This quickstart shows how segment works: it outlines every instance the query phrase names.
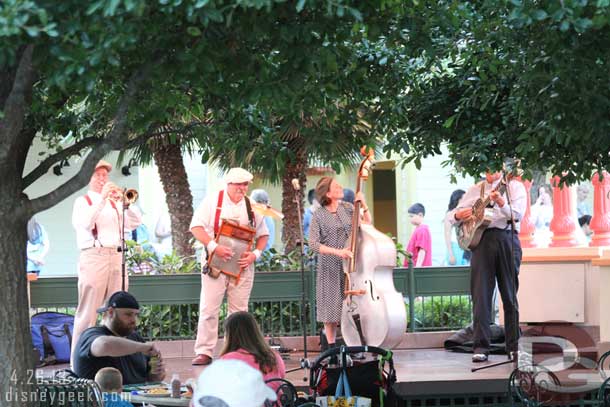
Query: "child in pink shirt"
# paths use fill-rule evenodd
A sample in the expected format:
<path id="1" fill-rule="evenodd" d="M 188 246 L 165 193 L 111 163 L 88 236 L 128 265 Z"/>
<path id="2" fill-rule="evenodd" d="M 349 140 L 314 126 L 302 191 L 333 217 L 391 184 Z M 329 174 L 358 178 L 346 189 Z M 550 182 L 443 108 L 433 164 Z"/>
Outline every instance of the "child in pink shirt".
<path id="1" fill-rule="evenodd" d="M 431 235 L 428 226 L 423 223 L 425 214 L 425 207 L 420 203 L 414 203 L 408 210 L 411 224 L 416 226 L 410 239 L 407 247 L 407 251 L 412 254 L 413 267 L 432 266 L 431 241 Z M 403 266 L 407 267 L 409 265 L 406 259 Z"/>
<path id="2" fill-rule="evenodd" d="M 259 327 L 253 316 L 247 312 L 240 311 L 232 314 L 225 320 L 225 333 L 224 344 L 220 354 L 220 359 L 236 359 L 244 362 L 261 372 L 265 381 L 274 378 L 285 378 L 285 365 L 279 354 L 271 349 L 265 340 Z M 280 383 L 272 383 L 270 386 L 275 389 L 279 387 Z"/>

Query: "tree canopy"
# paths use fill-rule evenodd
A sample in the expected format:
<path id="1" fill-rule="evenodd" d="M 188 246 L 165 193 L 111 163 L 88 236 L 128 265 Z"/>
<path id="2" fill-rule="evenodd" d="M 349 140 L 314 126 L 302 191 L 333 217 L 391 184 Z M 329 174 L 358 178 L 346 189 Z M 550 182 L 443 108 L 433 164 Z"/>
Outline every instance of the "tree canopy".
<path id="1" fill-rule="evenodd" d="M 386 127 L 389 141 L 385 150 L 408 154 L 408 160 L 420 160 L 430 154 L 438 153 L 438 145 L 447 142 L 451 163 L 459 170 L 476 176 L 487 168 L 499 168 L 504 156 L 520 158 L 525 169 L 547 168 L 554 174 L 564 174 L 564 179 L 571 183 L 579 179 L 589 179 L 593 171 L 602 170 L 610 164 L 609 110 L 610 92 L 608 70 L 610 51 L 608 47 L 610 7 L 606 1 L 590 2 L 586 1 L 538 2 L 515 0 L 511 1 L 447 2 L 422 6 L 422 12 L 430 16 L 432 34 L 430 46 L 417 55 L 406 58 L 395 47 L 391 61 L 397 76 L 405 86 L 403 94 L 394 92 L 386 105 L 405 118 L 402 122 L 391 120 L 399 128 Z M 442 9 L 451 10 L 448 15 Z"/>

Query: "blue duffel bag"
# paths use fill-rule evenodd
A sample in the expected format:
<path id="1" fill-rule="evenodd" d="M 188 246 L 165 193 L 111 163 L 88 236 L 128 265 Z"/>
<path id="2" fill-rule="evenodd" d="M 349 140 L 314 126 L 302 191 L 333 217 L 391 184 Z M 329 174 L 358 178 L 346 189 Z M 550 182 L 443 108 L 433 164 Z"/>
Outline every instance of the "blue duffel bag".
<path id="1" fill-rule="evenodd" d="M 74 322 L 74 316 L 63 313 L 55 312 L 41 312 L 32 316 L 31 321 L 31 329 L 33 345 L 38 351 L 40 355 L 39 366 L 62 362 L 69 362 Z"/>

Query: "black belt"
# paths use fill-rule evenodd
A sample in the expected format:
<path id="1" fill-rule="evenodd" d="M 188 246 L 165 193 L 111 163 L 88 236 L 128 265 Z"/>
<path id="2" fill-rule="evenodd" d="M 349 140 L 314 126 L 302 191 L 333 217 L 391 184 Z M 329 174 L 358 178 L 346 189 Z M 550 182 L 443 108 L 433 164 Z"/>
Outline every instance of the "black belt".
<path id="1" fill-rule="evenodd" d="M 491 227 L 486 229 L 486 230 L 491 231 L 496 231 L 507 232 L 512 232 L 512 230 L 510 227 L 504 228 Z M 514 232 L 518 234 L 520 232 L 516 228 Z"/>

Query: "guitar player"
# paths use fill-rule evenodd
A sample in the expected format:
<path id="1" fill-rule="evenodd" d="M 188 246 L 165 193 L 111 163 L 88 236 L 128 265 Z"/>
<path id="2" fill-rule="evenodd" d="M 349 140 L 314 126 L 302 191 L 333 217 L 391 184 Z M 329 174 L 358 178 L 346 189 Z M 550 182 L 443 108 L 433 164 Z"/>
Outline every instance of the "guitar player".
<path id="1" fill-rule="evenodd" d="M 491 209 L 487 212 L 491 214 L 491 222 L 485 230 L 477 247 L 472 250 L 471 269 L 471 290 L 473 309 L 474 353 L 472 359 L 475 363 L 487 361 L 489 353 L 492 317 L 492 300 L 496 279 L 504 307 L 505 332 L 506 338 L 506 350 L 510 357 L 517 348 L 519 333 L 519 316 L 517 296 L 518 284 L 518 275 L 522 254 L 518 236 L 521 219 L 526 211 L 526 189 L 519 180 L 510 180 L 507 189 L 508 194 L 494 191 L 500 182 L 506 182 L 502 172 L 486 172 L 484 180 L 472 186 L 464 195 L 456 208 L 447 215 L 450 222 L 457 225 L 473 216 L 472 206 L 481 196 L 483 187 L 485 197 L 489 196 Z M 514 219 L 513 228 L 510 220 Z"/>

